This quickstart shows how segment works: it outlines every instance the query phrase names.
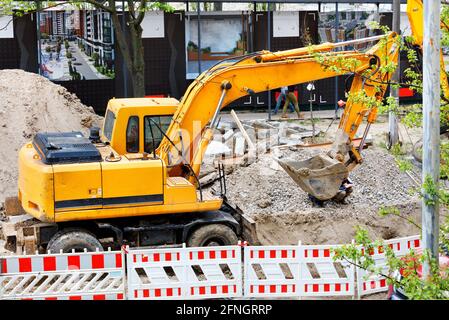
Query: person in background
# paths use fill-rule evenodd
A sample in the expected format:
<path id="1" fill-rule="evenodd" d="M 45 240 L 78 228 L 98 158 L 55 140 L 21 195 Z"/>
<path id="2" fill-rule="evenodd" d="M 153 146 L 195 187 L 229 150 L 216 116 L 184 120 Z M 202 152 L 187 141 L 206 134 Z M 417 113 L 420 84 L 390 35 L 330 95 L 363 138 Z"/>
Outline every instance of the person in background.
<path id="1" fill-rule="evenodd" d="M 281 118 L 288 118 L 287 111 L 287 107 L 289 103 L 293 103 L 295 110 L 298 116 L 298 119 L 303 119 L 303 117 L 299 110 L 298 101 L 294 93 L 295 86 L 290 86 L 289 88 L 288 86 L 288 90 L 286 93 L 286 98 L 283 109 L 283 114 L 282 112 Z"/>
<path id="2" fill-rule="evenodd" d="M 286 93 L 288 92 L 288 88 L 286 85 L 285 87 L 281 87 L 281 90 L 276 102 L 276 105 L 274 110 L 271 114 L 276 115 L 278 111 L 283 100 L 286 99 Z M 292 112 L 294 111 L 294 107 L 292 103 L 290 101 L 289 106 Z"/>

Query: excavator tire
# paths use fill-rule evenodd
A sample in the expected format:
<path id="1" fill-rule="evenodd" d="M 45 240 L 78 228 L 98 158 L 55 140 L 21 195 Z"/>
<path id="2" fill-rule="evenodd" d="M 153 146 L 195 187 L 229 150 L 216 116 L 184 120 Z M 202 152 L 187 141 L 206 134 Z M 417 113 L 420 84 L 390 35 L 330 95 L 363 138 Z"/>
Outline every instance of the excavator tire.
<path id="1" fill-rule="evenodd" d="M 74 228 L 68 228 L 59 231 L 51 238 L 47 246 L 47 251 L 51 251 L 53 253 L 59 253 L 62 249 L 62 252 L 67 253 L 72 252 L 73 249 L 77 252 L 83 252 L 85 248 L 89 252 L 99 251 L 103 251 L 103 247 L 97 238 L 90 232 L 84 229 Z"/>
<path id="2" fill-rule="evenodd" d="M 200 227 L 191 233 L 187 241 L 187 245 L 190 247 L 215 246 L 237 245 L 238 241 L 237 236 L 233 230 L 229 227 L 225 225 L 221 224 L 210 224 Z"/>

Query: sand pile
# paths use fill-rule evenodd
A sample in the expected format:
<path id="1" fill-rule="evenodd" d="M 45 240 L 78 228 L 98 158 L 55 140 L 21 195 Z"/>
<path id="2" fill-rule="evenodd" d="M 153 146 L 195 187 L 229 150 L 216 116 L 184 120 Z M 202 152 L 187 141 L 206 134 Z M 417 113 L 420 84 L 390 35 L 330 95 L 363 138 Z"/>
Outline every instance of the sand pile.
<path id="1" fill-rule="evenodd" d="M 240 167 L 227 176 L 227 190 L 228 198 L 253 217 L 258 224 L 261 240 L 266 244 L 295 244 L 299 239 L 306 243 L 316 244 L 327 243 L 342 243 L 350 241 L 354 234 L 354 225 L 363 225 L 372 231 L 373 236 L 388 238 L 418 233 L 405 220 L 395 217 L 380 218 L 378 214 L 378 209 L 383 206 L 401 206 L 406 214 L 413 215 L 419 213 L 419 199 L 409 192 L 415 187 L 413 182 L 407 175 L 399 170 L 392 155 L 382 148 L 376 147 L 363 151 L 364 163 L 351 172 L 350 177 L 354 184 L 354 191 L 347 199 L 345 204 L 328 201 L 321 207 L 314 206 L 307 196 L 273 159 L 271 154 L 264 155 L 256 162 L 246 167 Z M 323 151 L 305 148 L 295 151 L 289 150 L 278 152 L 277 157 L 286 157 L 302 160 Z"/>
<path id="2" fill-rule="evenodd" d="M 86 134 L 91 126 L 100 124 L 102 118 L 95 114 L 93 108 L 83 105 L 75 95 L 70 93 L 64 88 L 36 74 L 25 72 L 21 70 L 0 70 L 0 147 L 1 151 L 0 160 L 0 204 L 5 197 L 15 195 L 17 191 L 17 179 L 18 171 L 17 167 L 18 151 L 22 145 L 31 140 L 34 135 L 40 131 L 56 132 L 73 131 L 81 131 Z"/>

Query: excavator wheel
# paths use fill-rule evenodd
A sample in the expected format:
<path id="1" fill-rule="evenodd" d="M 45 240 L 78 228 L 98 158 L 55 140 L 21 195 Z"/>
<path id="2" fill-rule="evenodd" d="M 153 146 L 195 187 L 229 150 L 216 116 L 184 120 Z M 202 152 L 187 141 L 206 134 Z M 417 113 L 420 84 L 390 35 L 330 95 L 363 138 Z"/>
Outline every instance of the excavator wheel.
<path id="1" fill-rule="evenodd" d="M 210 224 L 200 227 L 191 233 L 187 241 L 187 245 L 190 247 L 215 246 L 237 245 L 238 241 L 237 236 L 233 230 L 229 227 L 225 225 L 221 224 Z"/>
<path id="2" fill-rule="evenodd" d="M 72 252 L 73 249 L 76 252 L 83 252 L 85 248 L 89 252 L 99 251 L 103 251 L 103 247 L 97 238 L 93 234 L 88 231 L 84 229 L 76 228 L 68 228 L 59 231 L 51 238 L 47 246 L 47 251 L 51 251 L 53 253 L 59 253 L 62 249 L 62 252 L 67 253 Z"/>

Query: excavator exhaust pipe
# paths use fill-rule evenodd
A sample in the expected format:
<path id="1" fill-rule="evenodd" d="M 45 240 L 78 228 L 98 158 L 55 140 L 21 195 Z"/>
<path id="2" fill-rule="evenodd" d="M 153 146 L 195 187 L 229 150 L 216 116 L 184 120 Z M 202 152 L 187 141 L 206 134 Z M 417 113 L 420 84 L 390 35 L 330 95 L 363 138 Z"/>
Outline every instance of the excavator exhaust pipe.
<path id="1" fill-rule="evenodd" d="M 303 161 L 298 161 L 290 159 L 277 159 L 278 163 L 303 190 L 309 194 L 322 201 L 332 199 L 339 191 L 341 184 L 348 177 L 349 172 L 343 163 L 326 155 L 317 155 Z"/>

